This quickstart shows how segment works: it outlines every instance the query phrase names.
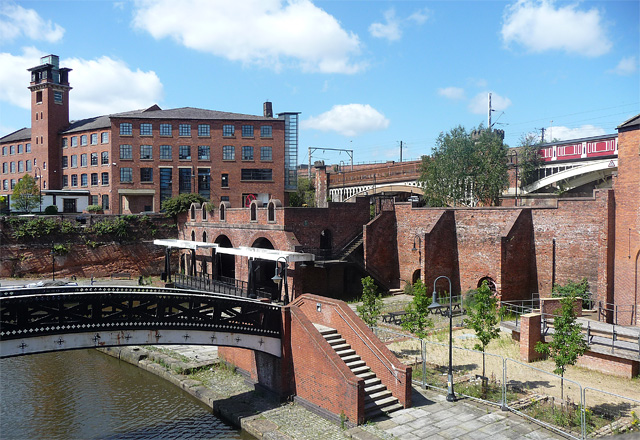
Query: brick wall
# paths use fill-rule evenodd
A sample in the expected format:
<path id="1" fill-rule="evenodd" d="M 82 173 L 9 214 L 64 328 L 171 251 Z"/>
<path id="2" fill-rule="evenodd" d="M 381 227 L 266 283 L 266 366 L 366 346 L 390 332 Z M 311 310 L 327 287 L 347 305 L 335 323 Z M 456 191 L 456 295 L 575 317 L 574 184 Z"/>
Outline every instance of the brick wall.
<path id="1" fill-rule="evenodd" d="M 373 271 L 389 287 L 400 288 L 399 281 L 400 274 L 398 262 L 396 225 L 395 212 L 391 211 L 384 211 L 364 227 L 363 244 L 364 245 L 365 265 L 366 270 Z M 380 234 L 379 231 L 386 231 L 386 234 Z"/>
<path id="2" fill-rule="evenodd" d="M 616 225 L 615 230 L 615 284 L 614 301 L 619 308 L 625 308 L 621 324 L 631 324 L 640 325 L 640 322 L 632 322 L 630 310 L 632 305 L 640 305 L 640 139 L 640 125 L 634 125 L 627 127 L 619 128 L 618 141 L 618 175 L 615 185 Z"/>

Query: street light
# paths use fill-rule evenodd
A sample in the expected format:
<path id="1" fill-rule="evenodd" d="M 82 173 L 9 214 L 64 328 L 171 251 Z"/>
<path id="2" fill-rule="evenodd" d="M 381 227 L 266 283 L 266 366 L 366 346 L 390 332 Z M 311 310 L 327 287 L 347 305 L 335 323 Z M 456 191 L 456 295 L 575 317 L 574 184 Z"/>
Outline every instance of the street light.
<path id="1" fill-rule="evenodd" d="M 281 289 L 280 288 L 280 282 L 284 281 L 284 297 L 283 302 L 285 306 L 289 303 L 288 288 L 287 277 L 287 273 L 288 263 L 286 257 L 281 256 L 276 259 L 275 275 L 272 279 L 279 287 L 278 292 L 280 293 Z M 278 264 L 282 261 L 283 265 L 280 271 L 278 269 Z"/>
<path id="2" fill-rule="evenodd" d="M 515 165 L 515 200 L 515 206 L 518 206 L 518 169 L 517 152 L 516 150 L 512 150 L 510 155 L 510 159 L 511 157 L 515 157 L 515 164 L 513 160 L 509 161 Z"/>
<path id="3" fill-rule="evenodd" d="M 419 251 L 419 264 L 421 264 L 421 249 L 422 251 L 421 237 L 420 233 L 416 233 L 414 235 L 412 251 L 415 252 L 415 251 Z M 418 240 L 418 247 L 416 247 L 416 237 Z"/>
<path id="4" fill-rule="evenodd" d="M 52 281 L 55 281 L 55 248 L 52 247 L 51 251 L 52 263 Z"/>
<path id="5" fill-rule="evenodd" d="M 42 177 L 41 170 L 39 166 L 35 166 L 37 167 L 34 167 L 34 172 L 38 171 L 36 177 L 39 181 L 40 188 L 39 199 L 39 209 L 40 215 L 42 212 Z"/>
<path id="6" fill-rule="evenodd" d="M 444 278 L 448 280 L 449 284 L 449 295 L 450 299 L 449 304 L 449 353 L 448 380 L 448 394 L 446 398 L 447 401 L 452 402 L 456 400 L 456 397 L 454 393 L 452 366 L 452 303 L 451 280 L 446 276 L 439 276 L 434 281 L 434 286 L 432 296 L 432 302 L 428 309 L 437 309 L 442 307 L 436 300 L 437 293 L 436 292 L 436 284 L 439 279 Z"/>

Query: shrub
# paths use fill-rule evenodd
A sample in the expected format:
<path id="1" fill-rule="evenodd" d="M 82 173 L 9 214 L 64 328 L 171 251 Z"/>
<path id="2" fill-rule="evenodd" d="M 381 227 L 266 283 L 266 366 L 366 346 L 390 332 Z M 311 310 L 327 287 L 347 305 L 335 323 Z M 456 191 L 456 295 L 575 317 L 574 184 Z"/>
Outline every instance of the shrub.
<path id="1" fill-rule="evenodd" d="M 53 205 L 48 205 L 44 210 L 44 214 L 47 215 L 55 215 L 58 213 L 58 209 L 57 206 Z"/>
<path id="2" fill-rule="evenodd" d="M 92 213 L 98 213 L 102 212 L 102 207 L 99 205 L 88 205 L 86 209 L 87 212 Z"/>
<path id="3" fill-rule="evenodd" d="M 99 235 L 112 235 L 116 236 L 120 238 L 126 238 L 129 232 L 128 229 L 128 224 L 126 220 L 122 218 L 115 218 L 113 219 L 105 219 L 99 222 L 93 224 L 88 230 L 89 233 L 93 233 Z"/>

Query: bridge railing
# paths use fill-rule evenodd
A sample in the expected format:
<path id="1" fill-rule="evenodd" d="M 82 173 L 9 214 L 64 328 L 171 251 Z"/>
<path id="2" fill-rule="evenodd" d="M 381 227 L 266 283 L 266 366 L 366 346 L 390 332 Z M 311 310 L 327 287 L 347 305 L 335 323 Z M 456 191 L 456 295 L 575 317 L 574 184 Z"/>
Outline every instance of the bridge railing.
<path id="1" fill-rule="evenodd" d="M 174 275 L 174 283 L 176 287 L 192 289 L 248 298 L 251 298 L 253 294 L 249 290 L 248 285 L 246 281 L 238 280 L 233 278 L 221 277 L 217 280 L 212 279 L 210 274 L 200 274 L 193 276 L 178 273 Z M 255 297 L 272 299 L 272 292 L 259 288 L 255 288 Z"/>

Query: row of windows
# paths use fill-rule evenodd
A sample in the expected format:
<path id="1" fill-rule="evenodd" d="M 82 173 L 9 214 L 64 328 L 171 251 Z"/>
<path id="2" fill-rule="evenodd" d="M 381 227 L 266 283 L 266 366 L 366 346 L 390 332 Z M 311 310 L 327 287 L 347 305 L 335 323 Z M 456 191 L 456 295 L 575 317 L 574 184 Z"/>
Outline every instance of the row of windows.
<path id="1" fill-rule="evenodd" d="M 120 159 L 129 160 L 133 160 L 133 149 L 132 145 L 125 144 L 120 146 Z M 153 147 L 150 145 L 142 145 L 139 147 L 141 160 L 153 160 Z M 173 147 L 169 145 L 161 145 L 159 148 L 159 159 L 164 160 L 171 160 Z M 211 160 L 210 146 L 197 146 L 197 156 L 198 160 Z M 191 146 L 185 145 L 178 146 L 178 156 L 179 160 L 191 160 Z M 260 147 L 260 161 L 273 161 L 272 148 L 271 146 Z M 235 146 L 223 146 L 223 160 L 235 160 Z M 254 160 L 254 147 L 250 146 L 243 146 L 241 160 Z"/>
<path id="2" fill-rule="evenodd" d="M 9 162 L 2 162 L 2 173 L 5 174 L 10 173 L 14 173 L 18 172 L 19 173 L 32 171 L 32 164 L 30 159 L 25 161 Z"/>
<path id="3" fill-rule="evenodd" d="M 31 143 L 26 143 L 25 145 L 21 144 L 5 146 L 2 147 L 2 156 L 19 154 L 26 153 L 30 153 L 31 151 Z"/>
<path id="4" fill-rule="evenodd" d="M 153 136 L 153 123 L 139 123 L 139 130 L 140 136 Z M 173 136 L 173 126 L 169 123 L 161 123 L 158 130 L 160 136 Z M 191 124 L 178 124 L 178 135 L 181 137 L 191 137 L 192 128 Z M 125 136 L 133 136 L 133 124 L 128 122 L 120 123 L 120 135 Z M 211 129 L 210 124 L 198 124 L 197 129 L 198 137 L 210 137 Z M 222 128 L 222 136 L 229 137 L 235 136 L 235 126 L 232 124 L 224 124 Z M 254 137 L 254 125 L 242 125 L 241 130 L 242 137 Z M 272 138 L 272 125 L 260 126 L 260 136 L 263 138 Z"/>
<path id="5" fill-rule="evenodd" d="M 241 169 L 241 181 L 268 181 L 272 180 L 272 169 Z M 133 183 L 133 168 L 123 166 L 120 170 L 120 183 Z M 179 187 L 183 188 L 191 178 L 192 168 L 179 168 Z M 206 168 L 198 168 L 198 182 L 200 187 L 206 182 L 208 188 L 210 176 L 210 169 Z M 140 182 L 144 182 L 148 183 L 153 182 L 153 168 L 140 168 Z M 221 188 L 229 188 L 229 177 L 226 172 L 221 175 Z M 172 173 L 172 169 L 161 168 L 159 173 Z M 170 186 L 170 182 L 166 184 Z"/>
<path id="6" fill-rule="evenodd" d="M 62 140 L 62 147 L 64 148 L 68 147 L 70 142 L 71 147 L 84 146 L 88 146 L 88 139 L 90 139 L 91 145 L 98 145 L 98 133 L 93 133 L 89 135 L 85 135 L 65 137 Z M 106 144 L 109 143 L 109 132 L 104 132 L 100 134 L 100 139 L 102 144 Z M 79 140 L 80 144 L 77 144 Z"/>
<path id="7" fill-rule="evenodd" d="M 99 175 L 98 173 L 84 174 L 80 174 L 80 186 L 84 187 L 88 186 L 89 178 L 90 180 L 91 186 L 105 185 L 109 184 L 109 172 L 104 172 Z M 71 175 L 63 175 L 63 187 L 78 187 L 78 174 L 73 174 Z M 68 185 L 70 181 L 71 185 Z"/>
<path id="8" fill-rule="evenodd" d="M 98 153 L 90 153 L 90 155 L 84 154 L 80 154 L 80 166 L 85 167 L 87 166 L 87 160 L 89 157 L 91 166 L 98 166 Z M 71 161 L 71 167 L 74 168 L 78 166 L 78 155 L 71 155 L 71 156 L 62 156 L 62 168 L 66 168 L 69 167 L 69 157 L 70 157 Z M 109 165 L 109 153 L 105 151 L 100 153 L 100 161 L 101 165 Z"/>

